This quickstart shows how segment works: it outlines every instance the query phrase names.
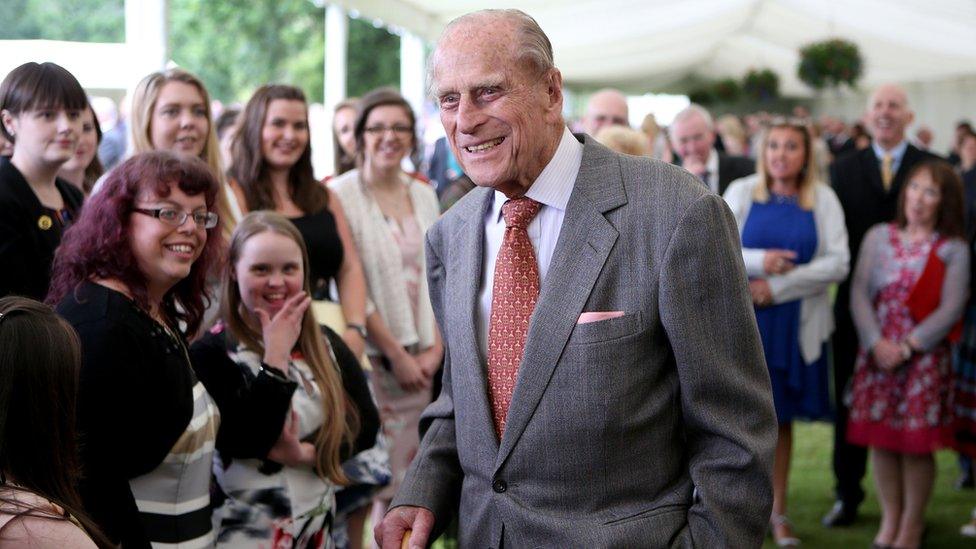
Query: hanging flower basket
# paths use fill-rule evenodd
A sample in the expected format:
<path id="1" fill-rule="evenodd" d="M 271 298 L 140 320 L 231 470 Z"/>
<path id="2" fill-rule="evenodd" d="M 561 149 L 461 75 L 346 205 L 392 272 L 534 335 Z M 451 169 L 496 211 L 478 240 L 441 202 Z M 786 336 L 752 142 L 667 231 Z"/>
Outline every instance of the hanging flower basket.
<path id="1" fill-rule="evenodd" d="M 766 102 L 776 99 L 779 95 L 779 77 L 775 72 L 769 69 L 750 69 L 743 79 L 742 89 L 745 95 L 755 101 Z"/>
<path id="2" fill-rule="evenodd" d="M 863 61 L 856 43 L 841 39 L 833 39 L 825 41 L 813 43 L 800 49 L 800 62 L 798 68 L 798 78 L 812 88 L 819 90 L 829 87 L 839 87 L 843 84 L 853 88 L 862 75 L 863 71 Z"/>

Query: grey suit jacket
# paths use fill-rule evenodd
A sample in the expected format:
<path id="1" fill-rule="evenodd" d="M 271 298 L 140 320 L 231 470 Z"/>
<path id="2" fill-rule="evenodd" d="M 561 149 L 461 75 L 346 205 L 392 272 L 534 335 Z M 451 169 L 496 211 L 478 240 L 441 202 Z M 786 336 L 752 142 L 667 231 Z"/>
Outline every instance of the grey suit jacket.
<path id="1" fill-rule="evenodd" d="M 771 510 L 771 468 L 776 431 L 771 391 L 746 280 L 735 222 L 721 198 L 707 192 L 697 179 L 679 168 L 649 159 L 617 155 L 586 136 L 582 162 L 550 267 L 532 318 L 504 435 L 499 442 L 493 428 L 487 394 L 486 361 L 478 349 L 476 312 L 483 257 L 483 222 L 492 191 L 481 187 L 470 192 L 427 232 L 427 254 L 430 295 L 446 347 L 442 393 L 424 412 L 420 450 L 392 505 L 418 505 L 434 511 L 437 530 L 459 515 L 461 547 L 760 547 Z M 626 311 L 622 317 L 577 325 L 583 311 Z"/>

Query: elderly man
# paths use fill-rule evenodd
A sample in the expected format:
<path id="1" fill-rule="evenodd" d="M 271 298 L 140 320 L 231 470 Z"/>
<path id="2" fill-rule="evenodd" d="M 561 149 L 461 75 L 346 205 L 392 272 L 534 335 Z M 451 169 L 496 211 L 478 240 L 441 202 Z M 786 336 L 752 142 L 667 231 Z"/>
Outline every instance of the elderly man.
<path id="1" fill-rule="evenodd" d="M 465 172 L 477 185 L 428 231 L 426 254 L 430 295 L 446 349 L 442 392 L 423 415 L 420 450 L 376 535 L 383 548 L 399 548 L 406 530 L 412 530 L 410 547 L 422 547 L 457 515 L 461 547 L 759 547 L 771 512 L 771 464 L 776 431 L 771 392 L 748 290 L 735 223 L 724 202 L 684 171 L 659 161 L 615 154 L 586 135 L 574 136 L 562 120 L 563 84 L 547 37 L 532 18 L 517 10 L 489 10 L 463 16 L 447 26 L 430 60 L 431 83 L 448 139 Z"/>
<path id="2" fill-rule="evenodd" d="M 696 176 L 714 193 L 723 195 L 730 182 L 755 173 L 755 161 L 746 157 L 727 155 L 718 152 L 714 147 L 716 136 L 713 120 L 709 112 L 698 104 L 691 104 L 676 115 L 670 127 L 670 136 L 672 147 L 680 158 L 679 164 Z"/>
<path id="3" fill-rule="evenodd" d="M 607 88 L 594 93 L 590 98 L 582 121 L 584 130 L 589 135 L 595 137 L 601 129 L 612 125 L 629 126 L 628 107 L 625 96 L 617 89 Z"/>
<path id="4" fill-rule="evenodd" d="M 913 165 L 926 159 L 939 157 L 918 149 L 906 141 L 906 129 L 914 119 L 905 92 L 896 85 L 880 86 L 871 96 L 867 106 L 867 122 L 875 139 L 870 147 L 839 158 L 831 168 L 831 180 L 844 212 L 852 261 L 856 260 L 863 237 L 874 224 L 891 221 L 895 218 L 898 196 L 905 177 Z M 856 519 L 858 506 L 865 496 L 861 484 L 865 471 L 866 449 L 848 444 L 846 438 L 848 410 L 842 399 L 838 397 L 833 458 L 837 502 L 822 520 L 827 527 L 849 525 Z M 850 294 L 850 277 L 840 285 L 835 304 L 835 328 L 833 342 L 835 394 L 843 395 L 853 371 L 858 347 L 857 336 L 849 308 Z"/>

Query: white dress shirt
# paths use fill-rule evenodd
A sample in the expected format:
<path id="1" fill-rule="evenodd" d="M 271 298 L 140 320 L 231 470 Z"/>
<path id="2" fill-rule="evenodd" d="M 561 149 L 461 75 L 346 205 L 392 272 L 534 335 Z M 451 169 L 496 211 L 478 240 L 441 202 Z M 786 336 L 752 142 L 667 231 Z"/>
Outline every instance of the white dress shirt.
<path id="1" fill-rule="evenodd" d="M 719 156 L 717 151 L 713 148 L 711 149 L 705 165 L 708 177 L 706 183 L 712 193 L 719 194 Z"/>
<path id="2" fill-rule="evenodd" d="M 563 136 L 554 155 L 539 176 L 524 195 L 542 204 L 540 211 L 526 228 L 533 247 L 540 275 L 540 287 L 544 283 L 562 225 L 566 209 L 582 160 L 583 146 L 573 135 L 568 128 L 564 128 Z M 479 346 L 483 357 L 487 359 L 488 336 L 496 258 L 503 240 L 505 229 L 502 207 L 507 198 L 502 192 L 496 190 L 484 221 L 485 241 L 483 268 L 480 284 L 478 326 Z"/>

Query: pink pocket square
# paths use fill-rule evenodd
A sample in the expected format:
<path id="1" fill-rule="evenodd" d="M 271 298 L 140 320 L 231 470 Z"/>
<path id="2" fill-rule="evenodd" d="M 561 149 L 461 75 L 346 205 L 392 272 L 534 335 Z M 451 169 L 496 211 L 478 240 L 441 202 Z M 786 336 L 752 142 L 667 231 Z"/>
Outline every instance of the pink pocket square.
<path id="1" fill-rule="evenodd" d="M 606 320 L 620 317 L 624 315 L 624 311 L 604 311 L 600 312 L 585 312 L 581 313 L 576 324 L 583 324 Z"/>

